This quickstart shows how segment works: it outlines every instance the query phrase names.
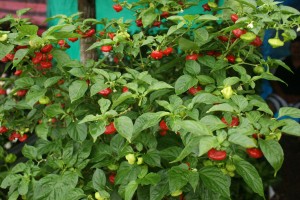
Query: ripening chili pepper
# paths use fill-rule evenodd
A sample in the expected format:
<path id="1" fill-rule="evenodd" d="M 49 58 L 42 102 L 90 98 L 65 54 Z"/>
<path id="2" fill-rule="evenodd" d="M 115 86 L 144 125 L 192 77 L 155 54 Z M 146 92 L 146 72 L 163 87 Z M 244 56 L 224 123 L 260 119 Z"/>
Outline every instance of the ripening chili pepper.
<path id="1" fill-rule="evenodd" d="M 222 150 L 216 150 L 215 148 L 211 148 L 213 149 L 210 149 L 207 153 L 208 158 L 215 161 L 221 161 L 226 159 L 227 155 L 226 151 Z"/>
<path id="2" fill-rule="evenodd" d="M 247 154 L 252 158 L 258 159 L 259 158 L 263 157 L 263 153 L 260 149 L 256 148 L 250 148 L 246 149 Z"/>

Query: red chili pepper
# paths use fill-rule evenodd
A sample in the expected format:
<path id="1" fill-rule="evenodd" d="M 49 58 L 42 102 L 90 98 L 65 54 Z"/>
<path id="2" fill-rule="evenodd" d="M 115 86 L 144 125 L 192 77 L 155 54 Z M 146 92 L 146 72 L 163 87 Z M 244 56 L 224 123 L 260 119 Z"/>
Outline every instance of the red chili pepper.
<path id="1" fill-rule="evenodd" d="M 112 41 L 115 36 L 115 33 L 111 33 L 113 32 L 109 33 L 108 34 L 109 37 Z"/>
<path id="2" fill-rule="evenodd" d="M 152 58 L 158 60 L 162 58 L 164 54 L 163 53 L 163 52 L 155 50 L 156 51 L 152 51 L 150 55 Z"/>
<path id="3" fill-rule="evenodd" d="M 142 27 L 143 25 L 142 20 L 141 19 L 137 19 L 136 21 L 136 25 L 139 27 Z"/>
<path id="4" fill-rule="evenodd" d="M 198 85 L 195 89 L 195 87 L 191 87 L 188 91 L 188 93 L 192 95 L 197 95 L 195 94 L 203 89 L 199 86 Z"/>
<path id="5" fill-rule="evenodd" d="M 27 140 L 28 136 L 27 134 L 24 134 L 20 136 L 19 139 L 20 142 L 23 142 Z"/>
<path id="6" fill-rule="evenodd" d="M 239 118 L 234 116 L 233 115 L 231 122 L 231 124 L 229 126 L 230 127 L 238 126 L 239 124 Z M 221 121 L 227 125 L 228 126 L 228 122 L 226 121 L 225 117 L 222 117 Z"/>
<path id="7" fill-rule="evenodd" d="M 34 57 L 31 59 L 33 63 L 33 64 L 37 64 L 40 63 L 43 57 L 43 54 L 40 52 L 35 52 L 35 57 Z"/>
<path id="8" fill-rule="evenodd" d="M 105 45 L 101 47 L 101 51 L 104 52 L 110 52 L 111 51 L 113 47 L 109 45 Z"/>
<path id="9" fill-rule="evenodd" d="M 238 28 L 236 29 L 235 29 L 231 32 L 238 38 L 240 38 L 240 36 L 248 32 L 245 30 L 243 30 Z"/>
<path id="10" fill-rule="evenodd" d="M 43 53 L 49 53 L 53 48 L 52 44 L 48 44 L 46 45 L 43 47 L 42 47 L 40 51 Z"/>
<path id="11" fill-rule="evenodd" d="M 11 141 L 16 140 L 14 139 L 19 139 L 21 135 L 19 134 L 20 133 L 14 132 L 10 134 L 9 139 Z"/>
<path id="12" fill-rule="evenodd" d="M 18 95 L 16 96 L 22 97 L 26 95 L 27 91 L 28 90 L 23 89 L 25 90 L 18 90 L 16 94 Z"/>
<path id="13" fill-rule="evenodd" d="M 0 129 L 0 134 L 6 133 L 8 130 L 5 126 L 1 126 Z"/>
<path id="14" fill-rule="evenodd" d="M 250 148 L 246 149 L 247 154 L 252 158 L 258 159 L 259 158 L 263 157 L 263 153 L 260 149 L 256 148 Z"/>
<path id="15" fill-rule="evenodd" d="M 65 40 L 59 40 L 58 43 L 62 48 L 65 44 Z"/>
<path id="16" fill-rule="evenodd" d="M 167 47 L 166 49 L 162 51 L 163 54 L 167 56 L 173 52 L 173 48 L 171 47 Z"/>
<path id="17" fill-rule="evenodd" d="M 218 36 L 218 39 L 224 42 L 228 42 L 229 38 L 228 40 L 228 37 L 224 36 Z"/>
<path id="18" fill-rule="evenodd" d="M 116 131 L 116 129 L 113 122 L 110 123 L 110 124 L 106 126 L 104 134 L 109 135 L 110 134 L 114 134 Z"/>
<path id="19" fill-rule="evenodd" d="M 6 95 L 7 94 L 5 89 L 0 88 L 0 95 Z"/>
<path id="20" fill-rule="evenodd" d="M 5 56 L 8 60 L 13 61 L 15 55 L 13 54 L 8 54 Z"/>
<path id="21" fill-rule="evenodd" d="M 197 60 L 199 55 L 197 54 L 191 54 L 186 56 L 186 60 Z"/>
<path id="22" fill-rule="evenodd" d="M 125 85 L 122 89 L 123 94 L 124 93 L 129 91 L 129 90 Z"/>
<path id="23" fill-rule="evenodd" d="M 112 90 L 109 88 L 105 88 L 107 89 L 104 89 L 98 92 L 98 94 L 100 94 L 105 97 L 107 97 L 111 92 L 112 94 Z"/>
<path id="24" fill-rule="evenodd" d="M 68 38 L 69 41 L 74 42 L 78 40 L 78 38 Z"/>
<path id="25" fill-rule="evenodd" d="M 42 61 L 41 60 L 40 65 L 43 69 L 48 69 L 52 67 L 52 63 L 48 61 Z"/>
<path id="26" fill-rule="evenodd" d="M 231 14 L 231 20 L 235 23 L 238 19 L 239 18 L 237 14 Z"/>
<path id="27" fill-rule="evenodd" d="M 153 26 L 158 27 L 160 27 L 161 23 L 161 21 L 155 21 L 154 23 L 153 21 Z"/>
<path id="28" fill-rule="evenodd" d="M 207 154 L 208 158 L 212 160 L 217 161 L 225 160 L 227 156 L 227 155 L 226 151 L 222 150 L 217 150 L 213 148 L 209 150 Z"/>
<path id="29" fill-rule="evenodd" d="M 9 61 L 9 60 L 5 55 L 1 60 L 1 62 L 5 63 Z"/>
<path id="30" fill-rule="evenodd" d="M 205 12 L 206 11 L 210 11 L 211 10 L 210 6 L 206 3 L 207 4 L 203 4 L 202 6 Z"/>
<path id="31" fill-rule="evenodd" d="M 262 41 L 259 36 L 255 36 L 257 37 L 249 44 L 251 44 L 256 47 L 257 47 L 261 46 L 263 42 Z"/>
<path id="32" fill-rule="evenodd" d="M 161 18 L 165 18 L 169 17 L 170 13 L 167 11 L 163 11 L 161 15 L 160 14 Z"/>
<path id="33" fill-rule="evenodd" d="M 161 130 L 165 130 L 165 131 L 169 130 L 169 128 L 164 120 L 161 120 L 159 124 Z"/>
<path id="34" fill-rule="evenodd" d="M 113 8 L 116 12 L 119 12 L 123 10 L 123 7 L 119 4 L 115 4 L 114 3 Z"/>
<path id="35" fill-rule="evenodd" d="M 83 36 L 84 38 L 93 36 L 95 33 L 96 32 L 95 29 L 91 29 L 89 30 L 83 34 Z"/>
<path id="36" fill-rule="evenodd" d="M 109 182 L 112 184 L 116 183 L 115 182 L 115 174 L 113 173 L 109 175 Z"/>
<path id="37" fill-rule="evenodd" d="M 16 70 L 14 73 L 15 76 L 20 76 L 21 75 L 23 71 L 21 70 Z"/>
<path id="38" fill-rule="evenodd" d="M 228 61 L 228 62 L 233 63 L 235 63 L 235 56 L 233 55 L 227 55 L 226 57 Z"/>

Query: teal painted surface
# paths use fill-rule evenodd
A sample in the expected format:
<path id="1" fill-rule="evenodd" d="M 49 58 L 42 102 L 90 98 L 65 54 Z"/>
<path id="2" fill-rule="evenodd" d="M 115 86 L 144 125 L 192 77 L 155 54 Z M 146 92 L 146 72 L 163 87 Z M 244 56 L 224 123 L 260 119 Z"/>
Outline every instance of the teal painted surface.
<path id="1" fill-rule="evenodd" d="M 69 16 L 73 14 L 78 12 L 78 5 L 77 0 L 47 0 L 47 17 L 51 17 L 59 14 L 63 14 Z M 79 60 L 80 58 L 80 45 L 79 40 L 75 42 L 74 43 L 69 41 L 67 42 L 70 44 L 71 48 L 66 51 L 70 56 L 72 59 L 76 59 Z M 57 24 L 58 22 L 58 20 L 51 20 L 48 24 L 49 27 Z"/>
<path id="2" fill-rule="evenodd" d="M 111 0 L 95 0 L 96 2 L 96 19 L 100 19 L 104 18 L 111 19 L 118 19 L 122 17 L 123 17 L 124 21 L 129 20 L 133 20 L 133 22 L 130 28 L 129 33 L 133 33 L 140 30 L 135 24 L 134 19 L 135 21 L 135 17 L 134 15 L 135 13 L 125 8 L 120 12 L 116 12 L 113 8 L 113 6 L 115 3 Z M 207 3 L 207 0 L 206 0 L 199 2 L 199 5 L 183 10 L 185 11 L 179 15 L 196 14 L 204 14 L 202 6 L 203 4 Z M 224 0 L 219 0 L 219 5 L 223 5 Z M 101 30 L 102 28 L 103 27 L 99 26 L 98 25 L 97 30 Z M 128 0 L 129 4 L 131 2 L 137 1 L 135 0 Z"/>
<path id="3" fill-rule="evenodd" d="M 112 6 L 115 3 L 111 0 L 95 0 L 96 6 L 96 19 L 100 20 L 100 19 L 104 18 L 111 19 L 116 19 L 123 18 L 124 21 L 128 20 L 132 20 L 133 22 L 130 28 L 129 33 L 133 33 L 140 30 L 134 23 L 135 16 L 134 15 L 135 13 L 125 8 L 120 12 L 115 12 Z M 69 16 L 73 14 L 78 12 L 78 5 L 77 0 L 47 0 L 47 18 L 59 14 L 63 14 Z M 69 42 L 71 48 L 67 50 L 67 54 L 68 53 L 72 59 L 80 59 L 80 46 L 79 39 L 76 43 Z M 204 13 L 203 10 L 202 5 L 208 1 L 201 1 L 198 6 L 194 6 L 188 9 L 184 10 L 185 11 L 179 15 L 194 14 L 200 14 Z M 48 23 L 48 26 L 52 26 L 57 24 L 59 20 L 53 20 Z M 101 25 L 97 25 L 97 31 L 102 29 Z M 220 6 L 225 0 L 220 0 Z M 137 0 L 128 0 L 129 3 Z"/>

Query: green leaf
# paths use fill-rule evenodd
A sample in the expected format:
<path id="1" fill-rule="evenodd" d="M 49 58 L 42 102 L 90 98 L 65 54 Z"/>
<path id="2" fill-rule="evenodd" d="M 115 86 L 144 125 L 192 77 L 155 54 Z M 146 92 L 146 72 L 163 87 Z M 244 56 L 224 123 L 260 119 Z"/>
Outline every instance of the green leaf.
<path id="1" fill-rule="evenodd" d="M 219 144 L 218 139 L 217 141 L 217 137 L 213 136 L 201 136 L 199 142 L 199 151 L 198 156 L 201 156 L 208 152 L 211 148 L 214 148 L 218 146 Z"/>
<path id="2" fill-rule="evenodd" d="M 55 117 L 61 114 L 65 114 L 64 110 L 61 107 L 61 105 L 56 103 L 57 104 L 52 104 L 48 106 L 47 105 L 43 111 L 47 116 L 51 117 Z"/>
<path id="3" fill-rule="evenodd" d="M 32 86 L 34 87 L 31 87 L 28 91 L 26 95 L 25 100 L 28 105 L 33 108 L 34 104 L 42 97 L 44 96 L 47 91 L 46 89 L 42 89 L 36 86 Z"/>
<path id="4" fill-rule="evenodd" d="M 63 66 L 67 63 L 71 62 L 70 61 L 70 58 L 68 54 L 65 51 L 57 49 L 53 49 L 55 50 L 52 50 L 52 54 L 55 60 L 57 61 L 58 65 Z M 64 24 L 63 26 L 65 26 Z"/>
<path id="5" fill-rule="evenodd" d="M 37 153 L 38 153 L 36 148 L 34 146 L 30 146 L 26 144 L 25 145 L 22 149 L 22 153 L 25 157 L 29 159 L 34 160 L 37 158 Z"/>
<path id="6" fill-rule="evenodd" d="M 106 181 L 106 176 L 103 170 L 97 168 L 94 173 L 92 177 L 93 188 L 97 191 L 103 190 L 105 189 Z"/>
<path id="7" fill-rule="evenodd" d="M 136 181 L 132 181 L 126 186 L 125 191 L 125 198 L 123 199 L 127 200 L 131 200 L 136 191 L 138 187 L 138 183 Z"/>
<path id="8" fill-rule="evenodd" d="M 154 8 L 153 7 L 149 7 L 149 8 L 145 10 L 141 13 L 142 15 L 143 28 L 144 27 L 146 27 L 152 24 L 157 17 L 158 14 L 156 13 Z"/>
<path id="9" fill-rule="evenodd" d="M 198 75 L 197 78 L 200 84 L 203 85 L 211 84 L 215 83 L 215 81 L 212 77 L 205 75 Z"/>
<path id="10" fill-rule="evenodd" d="M 122 162 L 117 172 L 117 174 L 115 178 L 115 184 L 127 184 L 131 181 L 136 180 L 138 175 L 140 171 L 137 165 L 131 165 L 127 162 L 126 161 Z"/>
<path id="11" fill-rule="evenodd" d="M 98 137 L 104 133 L 106 124 L 105 125 L 105 121 L 96 121 L 98 122 L 90 123 L 89 128 L 89 132 L 93 138 L 95 143 L 95 141 L 96 141 Z"/>
<path id="12" fill-rule="evenodd" d="M 26 195 L 28 192 L 30 180 L 24 177 L 23 177 L 20 182 L 18 186 L 18 191 L 20 195 Z"/>
<path id="13" fill-rule="evenodd" d="M 23 9 L 17 10 L 16 13 L 18 17 L 20 17 L 24 14 L 30 10 L 32 9 L 30 8 L 25 8 Z"/>
<path id="14" fill-rule="evenodd" d="M 176 167 L 173 167 L 169 170 L 168 171 L 169 189 L 171 193 L 177 190 L 179 190 L 183 188 L 188 182 L 188 171 L 187 167 L 186 169 L 179 166 L 174 166 Z"/>
<path id="15" fill-rule="evenodd" d="M 91 115 L 87 115 L 78 123 L 80 124 L 93 121 L 103 120 L 103 116 L 101 115 L 95 115 L 97 116 Z"/>
<path id="16" fill-rule="evenodd" d="M 243 135 L 239 133 L 235 134 L 233 134 L 229 136 L 228 141 L 230 142 L 241 146 L 247 148 L 257 147 L 256 143 L 254 142 L 253 138 L 251 138 L 245 135 Z"/>
<path id="17" fill-rule="evenodd" d="M 190 88 L 196 85 L 198 81 L 197 79 L 192 77 L 193 76 L 187 75 L 183 75 L 181 76 L 176 80 L 175 85 L 175 91 L 177 95 L 181 94 L 185 92 Z"/>
<path id="18" fill-rule="evenodd" d="M 199 56 L 198 60 L 200 63 L 201 64 L 202 64 L 209 67 L 213 69 L 216 63 L 216 59 L 214 57 L 210 56 L 206 56 L 208 55 L 200 57 Z"/>
<path id="19" fill-rule="evenodd" d="M 76 122 L 72 122 L 68 125 L 67 130 L 68 134 L 73 140 L 82 142 L 83 141 L 86 139 L 87 135 L 87 128 L 86 124 L 82 123 L 84 124 L 79 124 Z"/>
<path id="20" fill-rule="evenodd" d="M 161 167 L 160 158 L 160 154 L 158 150 L 149 150 L 144 156 L 143 154 L 143 159 L 145 163 L 146 163 L 150 166 L 152 166 Z"/>
<path id="21" fill-rule="evenodd" d="M 247 5 L 253 8 L 253 9 L 257 9 L 257 5 L 256 0 L 236 0 L 242 4 Z"/>
<path id="22" fill-rule="evenodd" d="M 199 184 L 199 177 L 200 179 L 199 174 L 197 171 L 190 170 L 188 174 L 188 181 L 192 187 L 194 191 L 195 192 Z"/>
<path id="23" fill-rule="evenodd" d="M 292 107 L 281 107 L 279 110 L 277 119 L 278 118 L 285 116 L 288 116 L 294 118 L 300 118 L 300 109 Z"/>
<path id="24" fill-rule="evenodd" d="M 86 72 L 85 69 L 81 68 L 73 68 L 67 72 L 71 73 L 70 74 L 76 77 L 82 78 L 85 77 Z"/>
<path id="25" fill-rule="evenodd" d="M 181 161 L 191 153 L 192 153 L 194 149 L 198 149 L 199 143 L 199 141 L 201 137 L 202 136 L 198 136 L 192 135 L 190 139 L 186 143 L 184 148 L 181 152 L 176 159 L 171 162 L 172 163 Z"/>
<path id="26" fill-rule="evenodd" d="M 284 121 L 286 125 L 283 126 L 281 130 L 283 132 L 287 134 L 296 136 L 300 136 L 300 126 L 299 122 L 296 121 L 291 119 L 284 119 L 280 121 Z"/>
<path id="27" fill-rule="evenodd" d="M 227 125 L 222 122 L 217 116 L 213 115 L 207 115 L 202 118 L 201 119 L 200 121 L 201 123 L 206 125 L 210 131 L 214 131 L 222 128 L 225 128 Z"/>
<path id="28" fill-rule="evenodd" d="M 263 197 L 264 197 L 264 190 L 262 180 L 259 174 L 254 166 L 248 162 L 237 157 L 234 157 L 234 163 L 236 167 L 236 171 L 243 179 L 252 190 L 256 193 Z"/>
<path id="29" fill-rule="evenodd" d="M 104 89 L 108 88 L 108 85 L 104 83 L 99 81 L 100 82 L 97 82 L 91 86 L 90 91 L 90 95 L 92 96 L 96 94 L 100 91 Z"/>
<path id="30" fill-rule="evenodd" d="M 16 87 L 21 89 L 26 88 L 28 88 L 34 85 L 34 80 L 30 77 L 20 77 L 22 78 L 18 78 L 17 81 L 16 79 L 14 83 Z"/>
<path id="31" fill-rule="evenodd" d="M 248 106 L 248 102 L 247 98 L 243 97 L 245 96 L 239 95 L 233 95 L 232 97 L 231 95 L 231 100 L 238 106 L 240 111 L 242 111 Z"/>
<path id="32" fill-rule="evenodd" d="M 190 40 L 186 39 L 182 37 L 181 37 L 178 42 L 179 44 L 179 48 L 184 51 L 186 51 L 199 50 L 199 49 L 198 45 L 194 42 Z"/>
<path id="33" fill-rule="evenodd" d="M 162 89 L 166 89 L 173 88 L 172 86 L 162 81 L 157 81 L 159 82 L 155 82 L 149 86 L 149 87 L 146 91 L 145 93 L 147 94 L 153 91 L 161 90 Z"/>
<path id="34" fill-rule="evenodd" d="M 158 173 L 161 175 L 161 179 L 159 183 L 156 185 L 150 187 L 150 200 L 160 200 L 164 198 L 169 192 L 169 188 L 168 179 L 167 175 L 164 173 Z"/>
<path id="35" fill-rule="evenodd" d="M 205 15 L 201 15 L 195 20 L 196 22 L 203 21 L 214 21 L 219 20 L 219 18 L 213 15 L 209 14 L 203 14 Z"/>
<path id="36" fill-rule="evenodd" d="M 200 121 L 186 120 L 182 120 L 184 121 L 180 121 L 179 126 L 182 126 L 180 127 L 188 132 L 195 133 L 193 134 L 200 135 L 211 135 L 211 133 L 206 126 L 207 125 L 202 124 Z"/>
<path id="37" fill-rule="evenodd" d="M 210 41 L 209 39 L 209 35 L 208 31 L 204 28 L 198 28 L 200 29 L 196 29 L 194 32 L 194 35 L 195 39 L 194 40 L 197 45 L 202 46 L 204 44 L 205 44 Z"/>
<path id="38" fill-rule="evenodd" d="M 19 183 L 21 178 L 22 178 L 22 175 L 18 174 L 10 174 L 6 176 L 3 180 L 1 184 L 1 188 L 5 189 L 6 188 L 9 186 L 13 186 L 11 185 Z"/>
<path id="39" fill-rule="evenodd" d="M 98 102 L 98 103 L 100 107 L 101 113 L 104 114 L 109 108 L 111 104 L 111 101 L 109 99 L 101 98 Z"/>
<path id="40" fill-rule="evenodd" d="M 275 176 L 282 165 L 284 160 L 284 154 L 283 150 L 281 146 L 277 141 L 273 140 L 265 140 L 259 139 L 259 145 L 265 157 L 272 167 L 274 168 L 275 172 Z"/>
<path id="41" fill-rule="evenodd" d="M 239 82 L 241 80 L 237 77 L 229 77 L 223 80 L 224 87 L 225 86 L 231 86 Z"/>
<path id="42" fill-rule="evenodd" d="M 2 43 L 0 43 L 0 50 L 1 48 L 0 55 L 0 59 L 4 58 L 7 54 L 8 54 L 14 49 L 14 45 L 6 45 Z"/>
<path id="43" fill-rule="evenodd" d="M 123 137 L 129 142 L 131 142 L 132 134 L 133 136 L 133 131 L 134 129 L 132 120 L 128 117 L 126 116 L 122 116 L 120 117 L 115 119 L 114 124 L 119 134 Z"/>
<path id="44" fill-rule="evenodd" d="M 117 107 L 119 105 L 125 101 L 130 98 L 133 98 L 135 95 L 130 92 L 127 92 L 123 93 L 114 101 L 113 102 L 112 108 L 110 109 L 113 109 Z"/>
<path id="45" fill-rule="evenodd" d="M 72 83 L 69 88 L 69 94 L 71 102 L 75 102 L 74 101 L 79 99 L 84 96 L 84 95 L 88 88 L 88 86 L 86 82 L 86 81 L 81 80 L 77 80 L 73 82 Z"/>
<path id="46" fill-rule="evenodd" d="M 14 191 L 11 195 L 10 194 L 8 200 L 17 200 L 19 196 L 19 192 L 18 191 Z"/>
<path id="47" fill-rule="evenodd" d="M 223 100 L 217 96 L 214 95 L 210 93 L 200 92 L 194 97 L 193 97 L 191 105 L 189 105 L 189 107 L 193 107 L 193 105 L 199 103 L 210 104 L 214 104 L 222 102 Z"/>
<path id="48" fill-rule="evenodd" d="M 134 124 L 134 130 L 133 137 L 135 137 L 142 131 L 153 126 L 158 125 L 159 122 L 162 117 L 168 114 L 167 112 L 162 112 L 152 113 L 148 112 L 150 113 L 144 113 L 136 119 L 135 123 Z"/>
<path id="49" fill-rule="evenodd" d="M 154 173 L 150 173 L 148 174 L 138 181 L 139 184 L 144 185 L 155 185 L 159 183 L 161 179 L 161 176 L 158 174 Z"/>
<path id="50" fill-rule="evenodd" d="M 49 174 L 43 177 L 37 181 L 35 182 L 33 190 L 33 195 L 32 199 L 39 200 L 44 200 L 63 199 L 69 200 L 74 199 L 78 200 L 79 193 L 78 188 L 75 188 L 78 182 L 78 176 L 76 172 L 72 172 L 68 171 L 61 175 L 53 174 Z M 76 198 L 75 199 L 74 198 L 75 193 L 76 194 Z"/>
<path id="51" fill-rule="evenodd" d="M 55 77 L 48 78 L 44 83 L 44 87 L 46 88 L 51 86 L 55 84 L 60 80 L 62 79 L 62 76 L 53 76 Z"/>
<path id="52" fill-rule="evenodd" d="M 217 111 L 233 112 L 234 110 L 234 109 L 230 104 L 226 103 L 221 103 L 223 104 L 218 104 L 211 107 L 207 112 L 208 113 L 216 111 Z"/>
<path id="53" fill-rule="evenodd" d="M 25 49 L 19 49 L 15 54 L 13 61 L 13 66 L 17 66 L 23 59 L 27 54 L 29 51 L 29 49 L 27 48 Z"/>
<path id="54" fill-rule="evenodd" d="M 201 67 L 200 69 L 200 65 L 197 61 L 193 60 L 187 60 L 185 64 L 185 69 L 188 73 L 192 75 L 196 75 L 200 73 Z"/>
<path id="55" fill-rule="evenodd" d="M 212 167 L 210 166 L 208 167 L 203 167 L 199 172 L 200 178 L 207 189 L 211 190 L 216 193 L 222 195 L 222 196 L 227 198 L 230 199 L 230 188 L 231 182 L 230 177 L 224 174 L 223 173 L 221 170 L 216 167 Z"/>

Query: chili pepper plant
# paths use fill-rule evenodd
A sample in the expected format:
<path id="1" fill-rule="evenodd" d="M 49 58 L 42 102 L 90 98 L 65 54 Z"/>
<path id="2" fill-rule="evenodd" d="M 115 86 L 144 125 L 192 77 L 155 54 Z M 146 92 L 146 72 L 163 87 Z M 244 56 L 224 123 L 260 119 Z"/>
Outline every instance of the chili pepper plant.
<path id="1" fill-rule="evenodd" d="M 38 27 L 22 16 L 28 9 L 18 10 L 17 17 L 7 16 L 1 19 L 0 23 L 10 22 L 10 31 L 0 30 L 0 58 L 6 69 L 12 68 L 17 72 L 9 77 L 1 78 L 0 109 L 0 120 L 1 198 L 8 199 L 58 200 L 95 199 L 101 200 L 108 199 L 170 200 L 175 199 L 240 199 L 246 194 L 236 194 L 233 186 L 238 182 L 246 186 L 261 199 L 266 199 L 263 182 L 256 163 L 265 163 L 272 168 L 272 173 L 275 177 L 284 160 L 284 153 L 279 141 L 282 134 L 300 136 L 300 126 L 295 120 L 286 117 L 300 117 L 299 108 L 281 107 L 277 119 L 257 91 L 261 79 L 282 81 L 270 72 L 278 67 L 290 68 L 280 60 L 262 57 L 261 47 L 266 29 L 273 29 L 277 35 L 265 42 L 276 48 L 295 38 L 299 28 L 300 16 L 298 11 L 270 0 L 244 0 L 226 1 L 222 6 L 214 2 L 165 0 L 161 1 L 144 0 L 131 3 L 122 0 L 116 2 L 111 11 L 120 13 L 126 9 L 131 10 L 136 18 L 130 21 L 119 19 L 82 19 L 78 13 L 71 16 L 57 15 L 47 20 L 59 19 L 59 24 L 48 29 L 41 35 L 37 35 Z M 99 60 L 73 61 L 65 51 L 72 46 L 72 42 L 92 37 L 95 41 L 87 50 L 98 49 Z M 9 152 L 9 146 L 24 143 L 21 156 Z M 199 14 L 186 14 L 185 10 L 196 5 L 202 5 Z M 139 31 L 129 34 L 129 25 L 136 25 Z M 36 138 L 34 144 L 26 143 L 29 138 Z M 94 25 L 101 25 L 101 30 L 95 30 Z"/>

